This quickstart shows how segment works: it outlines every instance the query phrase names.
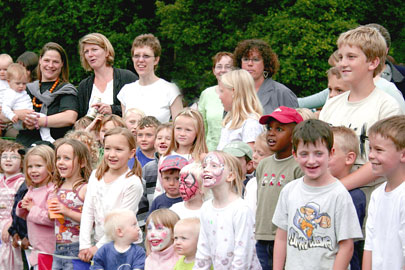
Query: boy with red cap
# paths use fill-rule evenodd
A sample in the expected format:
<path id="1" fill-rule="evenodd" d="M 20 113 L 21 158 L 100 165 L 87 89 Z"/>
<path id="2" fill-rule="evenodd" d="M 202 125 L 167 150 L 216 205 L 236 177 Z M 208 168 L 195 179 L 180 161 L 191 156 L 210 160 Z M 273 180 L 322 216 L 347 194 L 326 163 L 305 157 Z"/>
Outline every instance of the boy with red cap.
<path id="1" fill-rule="evenodd" d="M 153 201 L 150 209 L 149 214 L 153 212 L 154 210 L 162 208 L 169 208 L 175 203 L 181 202 L 182 200 L 179 189 L 179 175 L 182 168 L 188 164 L 188 160 L 183 157 L 178 155 L 170 155 L 163 161 L 159 168 L 159 172 L 161 173 L 162 183 L 163 188 L 166 192 L 156 197 Z"/>
<path id="2" fill-rule="evenodd" d="M 283 106 L 281 106 L 268 115 L 265 115 L 260 118 L 259 122 L 267 127 L 267 142 L 271 151 L 275 153 L 271 156 L 264 159 L 260 162 L 256 170 L 257 184 L 257 190 L 256 230 L 255 232 L 257 242 L 256 246 L 257 254 L 263 270 L 272 269 L 273 265 L 273 251 L 275 235 L 277 228 L 272 222 L 273 216 L 281 189 L 289 182 L 293 180 L 302 177 L 303 173 L 292 155 L 292 133 L 295 126 L 304 120 L 301 116 L 295 109 Z"/>

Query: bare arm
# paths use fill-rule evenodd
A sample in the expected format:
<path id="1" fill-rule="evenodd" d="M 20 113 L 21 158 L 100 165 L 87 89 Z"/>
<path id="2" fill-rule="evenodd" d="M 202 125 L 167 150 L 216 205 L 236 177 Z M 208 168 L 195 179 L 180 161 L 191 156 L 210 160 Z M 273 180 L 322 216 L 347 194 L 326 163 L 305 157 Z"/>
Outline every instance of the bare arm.
<path id="1" fill-rule="evenodd" d="M 183 108 L 182 99 L 181 95 L 180 95 L 176 97 L 176 98 L 170 107 L 171 114 L 173 121 L 176 117 L 180 112 Z"/>
<path id="2" fill-rule="evenodd" d="M 71 110 L 67 110 L 53 115 L 47 116 L 47 125 L 45 125 L 46 121 L 46 117 L 40 117 L 38 121 L 38 125 L 41 127 L 45 127 L 45 126 L 54 128 L 58 128 L 70 126 L 74 124 L 77 119 L 78 115 L 79 114 L 75 111 Z"/>
<path id="3" fill-rule="evenodd" d="M 362 266 L 362 270 L 371 270 L 372 268 L 372 251 L 368 250 L 364 250 L 363 257 Z"/>
<path id="4" fill-rule="evenodd" d="M 341 181 L 345 187 L 349 190 L 350 190 L 361 187 L 374 181 L 379 177 L 372 174 L 371 162 L 368 162 L 354 172 L 341 179 Z"/>
<path id="5" fill-rule="evenodd" d="M 276 232 L 274 247 L 273 262 L 273 270 L 283 270 L 284 268 L 286 258 L 287 240 L 287 231 L 286 231 L 282 229 L 278 228 Z"/>
<path id="6" fill-rule="evenodd" d="M 348 269 L 349 264 L 352 257 L 354 248 L 353 239 L 347 239 L 339 241 L 339 249 L 337 253 L 333 268 L 335 270 L 344 270 Z"/>

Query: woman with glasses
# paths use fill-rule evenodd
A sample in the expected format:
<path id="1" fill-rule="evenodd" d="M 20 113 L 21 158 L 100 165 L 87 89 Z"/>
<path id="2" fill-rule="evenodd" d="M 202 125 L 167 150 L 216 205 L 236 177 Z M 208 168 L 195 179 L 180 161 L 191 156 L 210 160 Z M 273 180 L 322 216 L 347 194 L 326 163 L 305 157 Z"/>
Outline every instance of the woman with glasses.
<path id="1" fill-rule="evenodd" d="M 270 46 L 265 41 L 257 39 L 251 39 L 239 42 L 234 52 L 234 60 L 235 66 L 246 70 L 250 73 L 254 80 L 256 91 L 263 108 L 263 114 L 270 114 L 275 109 L 281 106 L 285 106 L 293 108 L 299 107 L 296 95 L 288 88 L 284 85 L 273 80 L 272 77 L 279 69 L 279 63 L 277 55 L 272 50 Z"/>
<path id="2" fill-rule="evenodd" d="M 108 39 L 103 35 L 99 33 L 91 33 L 84 36 L 79 42 L 79 50 L 82 67 L 87 71 L 93 71 L 94 73 L 85 79 L 81 81 L 78 87 L 79 107 L 79 119 L 87 114 L 91 117 L 94 117 L 93 111 L 103 114 L 114 114 L 122 116 L 121 108 L 121 104 L 117 97 L 122 87 L 126 84 L 136 81 L 138 78 L 133 72 L 123 69 L 114 68 L 113 65 L 115 53 L 112 45 Z"/>
<path id="3" fill-rule="evenodd" d="M 144 112 L 148 116 L 154 116 L 162 123 L 168 122 L 171 116 L 173 120 L 183 108 L 181 95 L 177 86 L 173 83 L 168 82 L 156 76 L 155 71 L 159 62 L 161 53 L 161 48 L 159 40 L 152 34 L 143 34 L 135 38 L 132 45 L 131 53 L 135 69 L 139 76 L 139 80 L 133 83 L 128 84 L 123 87 L 118 96 L 121 103 L 123 113 L 132 108 L 138 109 Z"/>
<path id="4" fill-rule="evenodd" d="M 209 151 L 213 151 L 217 149 L 217 147 L 221 133 L 222 122 L 224 115 L 224 108 L 221 101 L 219 97 L 219 88 L 217 83 L 217 85 L 208 88 L 203 91 L 200 96 L 198 104 L 198 109 L 201 113 L 203 117 L 205 130 L 206 140 L 207 146 Z M 229 71 L 233 68 L 233 54 L 228 52 L 219 52 L 212 58 L 213 62 L 213 66 L 212 69 L 213 73 L 217 79 L 218 84 L 219 83 L 221 76 Z"/>

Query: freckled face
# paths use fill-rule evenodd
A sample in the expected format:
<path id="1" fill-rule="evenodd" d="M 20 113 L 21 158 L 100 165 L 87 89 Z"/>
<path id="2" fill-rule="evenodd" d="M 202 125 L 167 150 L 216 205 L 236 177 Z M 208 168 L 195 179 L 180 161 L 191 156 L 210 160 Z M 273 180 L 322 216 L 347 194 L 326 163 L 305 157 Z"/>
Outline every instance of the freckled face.
<path id="1" fill-rule="evenodd" d="M 173 241 L 172 240 L 172 235 L 171 230 L 167 227 L 161 224 L 155 224 L 152 220 L 147 226 L 147 240 L 148 240 L 151 247 L 151 252 L 161 251 L 165 250 Z"/>

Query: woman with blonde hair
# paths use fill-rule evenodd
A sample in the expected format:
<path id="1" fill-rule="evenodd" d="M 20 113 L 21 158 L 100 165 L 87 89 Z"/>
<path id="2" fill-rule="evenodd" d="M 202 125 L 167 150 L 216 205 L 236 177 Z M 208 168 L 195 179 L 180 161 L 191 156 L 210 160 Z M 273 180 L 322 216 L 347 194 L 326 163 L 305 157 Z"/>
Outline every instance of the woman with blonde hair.
<path id="1" fill-rule="evenodd" d="M 134 73 L 128 70 L 115 68 L 113 66 L 115 53 L 112 45 L 108 39 L 103 35 L 99 33 L 89 33 L 79 40 L 79 50 L 82 67 L 87 71 L 92 71 L 95 73 L 81 81 L 78 87 L 79 107 L 79 118 L 83 117 L 95 108 L 98 113 L 105 114 L 115 114 L 121 116 L 121 104 L 117 97 L 118 94 L 124 85 L 136 81 L 138 78 Z"/>
<path id="2" fill-rule="evenodd" d="M 219 143 L 217 149 L 222 150 L 227 143 L 237 140 L 247 143 L 253 148 L 253 145 L 256 138 L 263 130 L 263 126 L 259 123 L 259 119 L 262 114 L 262 106 L 256 94 L 253 78 L 246 70 L 241 69 L 228 72 L 222 76 L 219 83 L 220 93 L 220 98 L 224 107 L 224 109 L 227 113 L 223 121 L 223 126 Z"/>

